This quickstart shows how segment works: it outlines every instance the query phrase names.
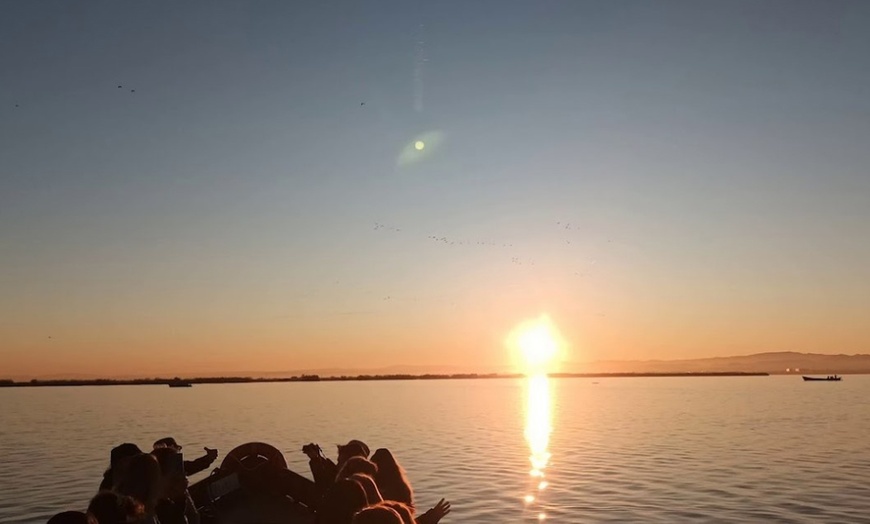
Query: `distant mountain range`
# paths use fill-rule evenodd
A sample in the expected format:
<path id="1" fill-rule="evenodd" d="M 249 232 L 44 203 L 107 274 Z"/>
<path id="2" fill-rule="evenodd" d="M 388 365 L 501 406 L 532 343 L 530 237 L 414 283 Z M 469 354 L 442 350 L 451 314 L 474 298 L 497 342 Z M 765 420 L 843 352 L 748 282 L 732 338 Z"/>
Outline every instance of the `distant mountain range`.
<path id="1" fill-rule="evenodd" d="M 798 373 L 809 374 L 844 373 L 870 373 L 870 354 L 845 355 L 787 352 L 769 352 L 750 355 L 680 360 L 608 361 L 598 361 L 564 366 L 565 371 L 581 373 L 658 373 L 673 372 L 678 373 L 701 372 L 763 372 L 773 374 Z"/>
<path id="2" fill-rule="evenodd" d="M 561 366 L 560 371 L 570 373 L 694 373 L 717 372 L 754 372 L 776 374 L 794 373 L 817 374 L 870 373 L 870 354 L 845 355 L 787 352 L 770 352 L 749 355 L 679 360 L 606 360 L 581 363 L 568 363 Z M 430 374 L 496 373 L 507 374 L 516 371 L 508 366 L 475 368 L 468 366 L 447 366 L 395 365 L 376 368 L 328 368 L 275 371 L 238 371 L 195 373 L 181 373 L 187 378 L 197 378 L 223 376 L 264 378 L 281 378 L 305 375 L 318 375 L 322 377 L 341 376 L 407 374 L 419 375 Z M 102 378 L 125 379 L 148 378 L 138 374 L 127 374 L 104 377 L 88 374 L 54 374 L 36 377 L 0 376 L 1 379 L 29 380 L 35 378 L 42 380 L 67 379 L 84 379 L 88 380 Z M 158 374 L 162 376 L 172 376 L 180 374 L 169 371 Z"/>

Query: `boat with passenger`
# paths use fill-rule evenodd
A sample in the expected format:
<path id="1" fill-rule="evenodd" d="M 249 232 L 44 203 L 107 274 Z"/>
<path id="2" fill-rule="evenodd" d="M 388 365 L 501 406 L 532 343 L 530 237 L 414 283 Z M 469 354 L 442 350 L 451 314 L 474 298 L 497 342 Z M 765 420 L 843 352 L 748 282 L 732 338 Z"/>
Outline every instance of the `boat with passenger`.
<path id="1" fill-rule="evenodd" d="M 841 381 L 841 377 L 834 375 L 824 377 L 820 377 L 802 376 L 804 381 Z"/>

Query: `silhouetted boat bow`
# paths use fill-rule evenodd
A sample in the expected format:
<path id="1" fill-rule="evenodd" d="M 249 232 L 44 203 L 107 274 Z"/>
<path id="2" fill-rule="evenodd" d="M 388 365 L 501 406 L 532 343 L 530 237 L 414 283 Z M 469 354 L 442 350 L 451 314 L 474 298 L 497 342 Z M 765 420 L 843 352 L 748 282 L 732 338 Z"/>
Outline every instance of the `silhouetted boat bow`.
<path id="1" fill-rule="evenodd" d="M 287 524 L 312 524 L 316 521 L 314 507 L 319 499 L 313 482 L 289 469 L 281 452 L 269 444 L 258 442 L 251 442 L 237 447 L 225 456 L 219 468 L 215 469 L 210 476 L 191 485 L 189 491 L 196 507 L 200 511 L 202 523 L 258 524 L 268 522 L 281 522 Z"/>

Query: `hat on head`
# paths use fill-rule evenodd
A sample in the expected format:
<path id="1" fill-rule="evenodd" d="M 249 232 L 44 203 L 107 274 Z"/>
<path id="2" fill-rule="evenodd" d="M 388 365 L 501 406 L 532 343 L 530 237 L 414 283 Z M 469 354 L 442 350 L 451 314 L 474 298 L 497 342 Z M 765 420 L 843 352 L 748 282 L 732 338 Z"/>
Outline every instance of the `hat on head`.
<path id="1" fill-rule="evenodd" d="M 369 456 L 370 450 L 368 446 L 362 441 L 353 439 L 349 441 L 346 445 L 338 445 L 339 454 L 346 454 L 349 456 L 362 456 L 366 458 Z"/>
<path id="2" fill-rule="evenodd" d="M 177 451 L 181 451 L 183 447 L 178 444 L 173 437 L 166 437 L 156 441 L 153 446 L 155 449 L 165 447 L 174 449 Z"/>
<path id="3" fill-rule="evenodd" d="M 183 471 L 182 459 L 181 452 L 174 448 L 167 446 L 161 446 L 155 448 L 151 453 L 157 460 L 163 474 L 167 475 L 174 472 Z"/>
<path id="4" fill-rule="evenodd" d="M 117 446 L 111 450 L 110 459 L 110 466 L 113 467 L 118 464 L 119 461 L 142 453 L 142 452 L 138 446 L 132 443 L 124 443 Z"/>

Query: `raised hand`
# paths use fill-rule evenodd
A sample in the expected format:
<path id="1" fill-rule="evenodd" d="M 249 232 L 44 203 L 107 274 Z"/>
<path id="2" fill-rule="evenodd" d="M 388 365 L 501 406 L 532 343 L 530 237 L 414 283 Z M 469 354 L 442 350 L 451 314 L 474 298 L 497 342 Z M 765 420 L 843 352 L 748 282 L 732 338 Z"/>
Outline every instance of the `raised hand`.
<path id="1" fill-rule="evenodd" d="M 206 453 L 210 458 L 212 460 L 216 459 L 218 455 L 218 450 L 209 448 L 208 447 L 204 447 L 204 449 Z"/>
<path id="2" fill-rule="evenodd" d="M 323 457 L 322 450 L 319 445 L 314 443 L 310 443 L 303 446 L 302 451 L 307 456 L 312 460 L 316 460 Z"/>
<path id="3" fill-rule="evenodd" d="M 451 503 L 442 498 L 435 506 L 416 518 L 417 524 L 436 524 L 445 516 L 451 512 Z"/>

